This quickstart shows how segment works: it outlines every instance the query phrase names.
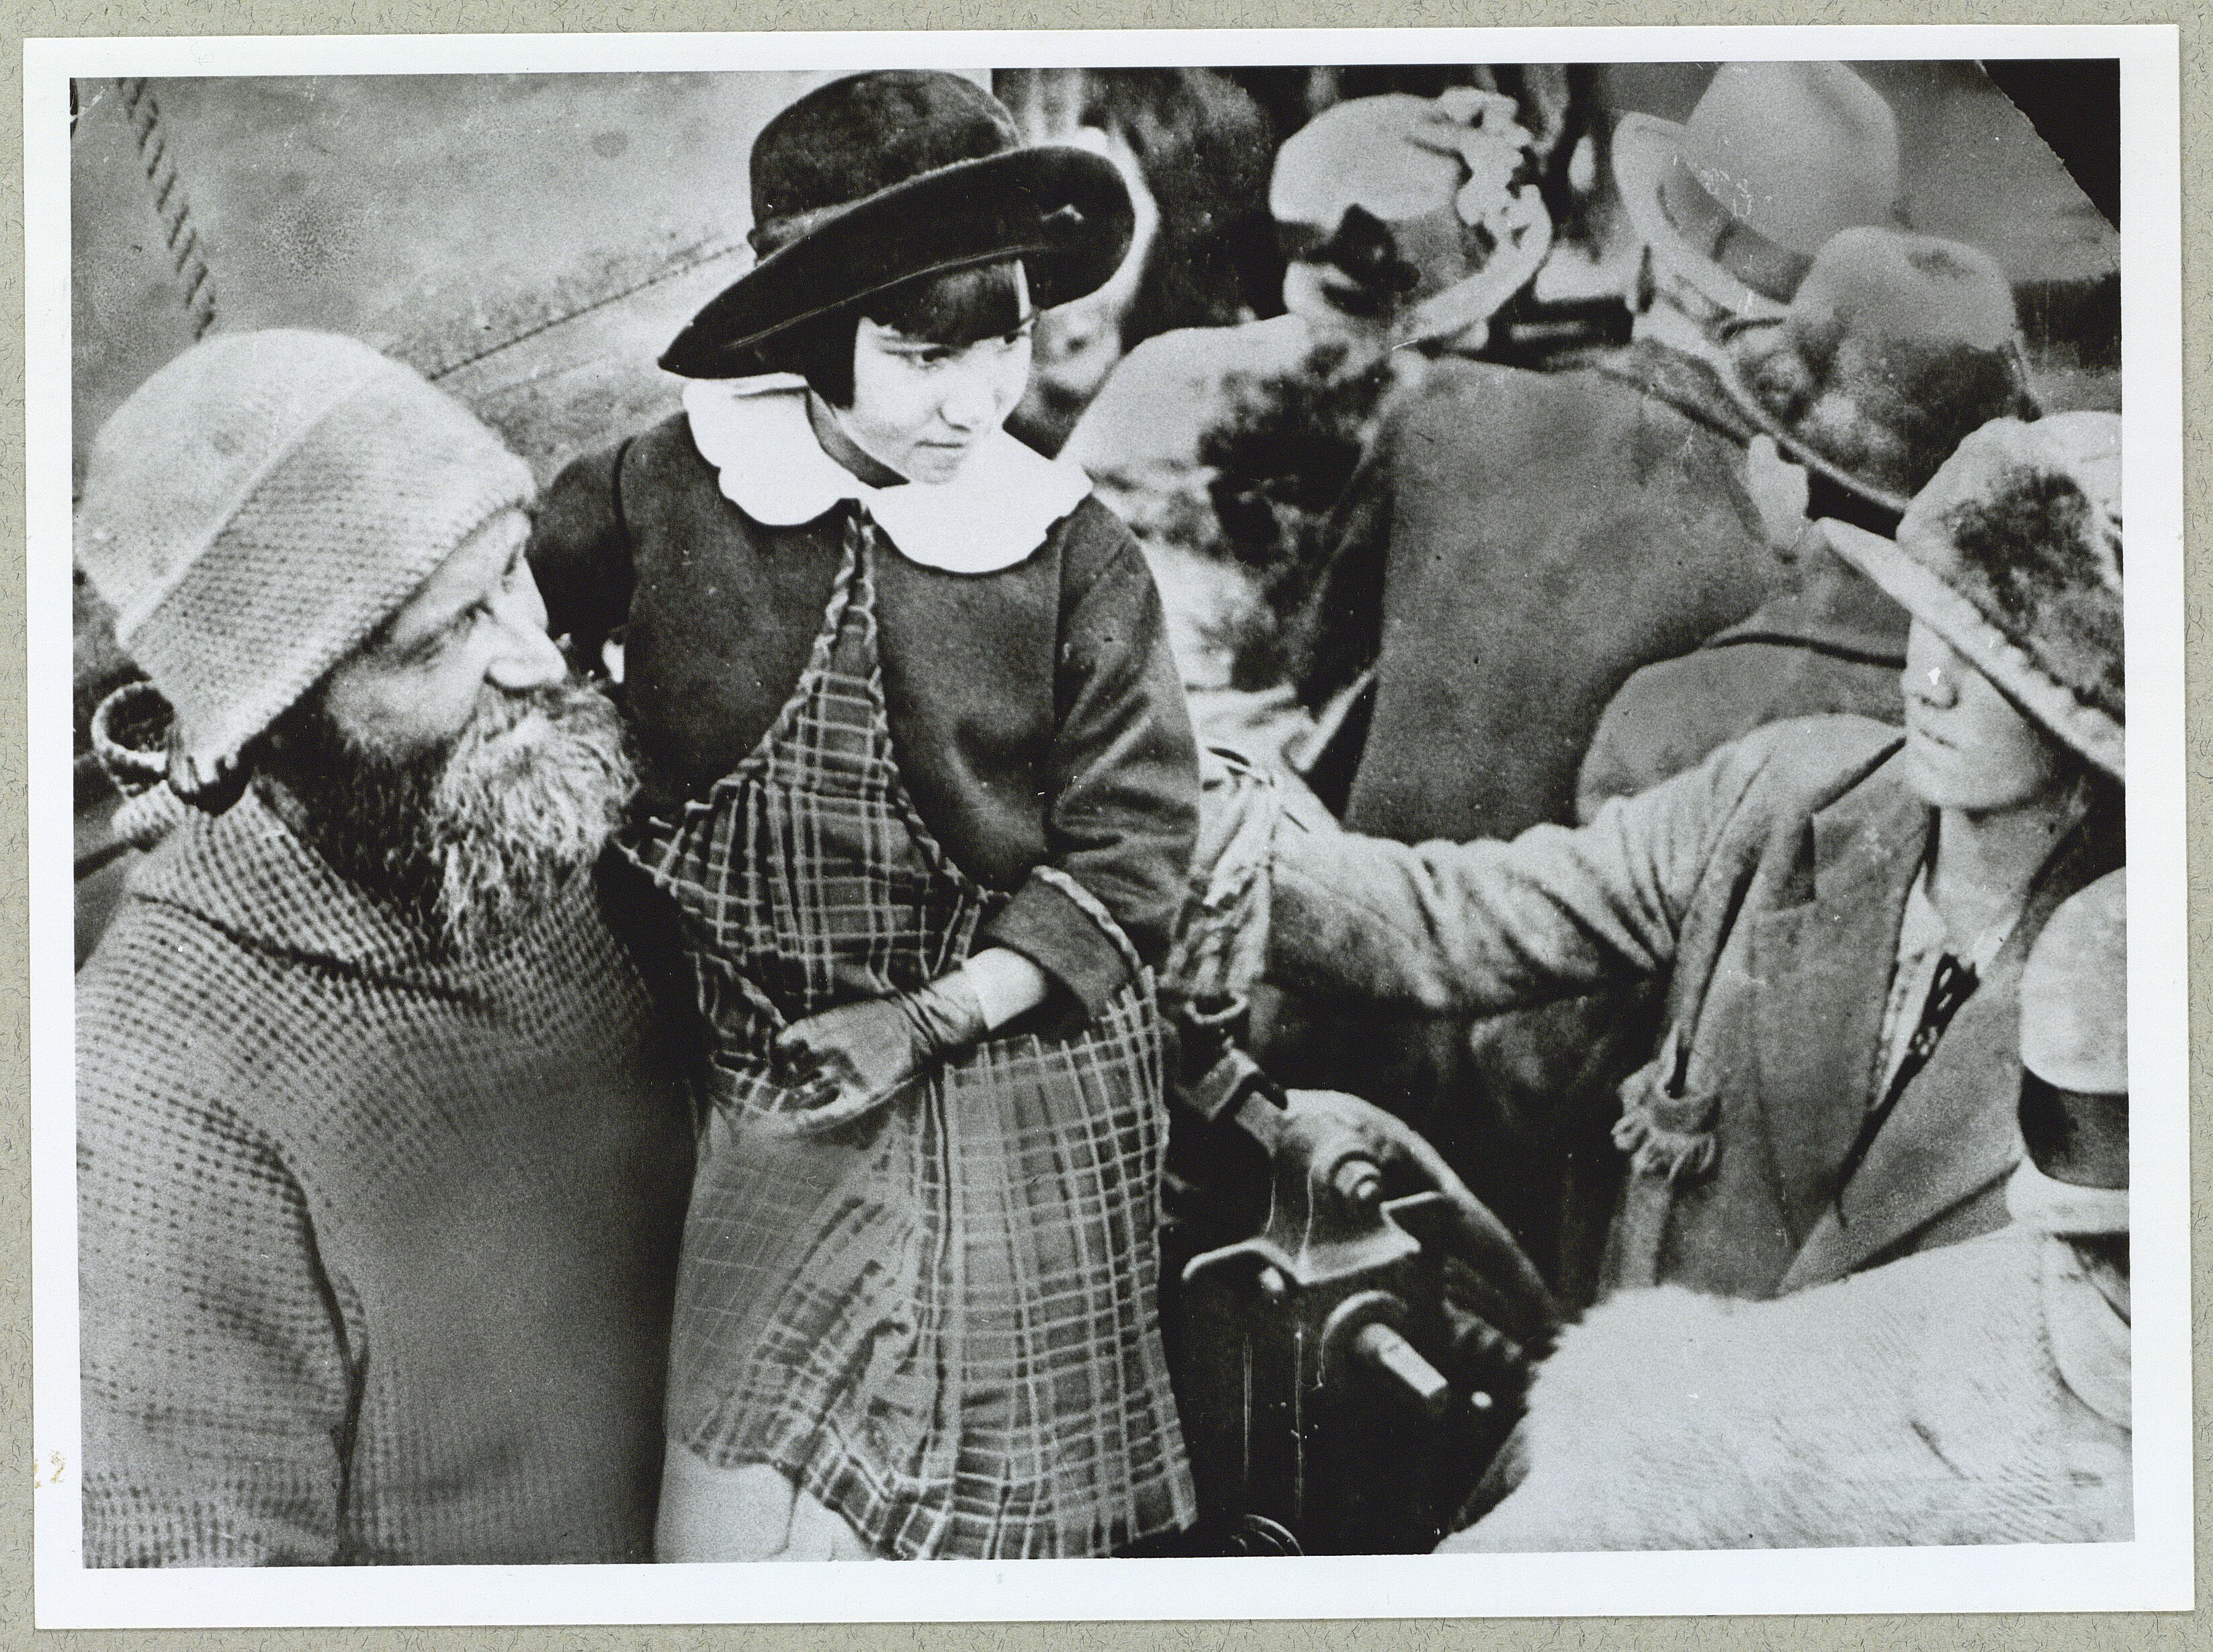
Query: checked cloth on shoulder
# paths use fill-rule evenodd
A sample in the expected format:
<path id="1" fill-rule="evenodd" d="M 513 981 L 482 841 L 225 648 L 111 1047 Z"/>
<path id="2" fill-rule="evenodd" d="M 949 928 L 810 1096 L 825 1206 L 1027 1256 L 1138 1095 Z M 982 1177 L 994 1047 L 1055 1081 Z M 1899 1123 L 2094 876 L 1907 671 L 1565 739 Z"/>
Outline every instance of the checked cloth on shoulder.
<path id="1" fill-rule="evenodd" d="M 682 908 L 698 1000 L 712 1033 L 700 1167 L 686 1234 L 672 1358 L 669 1433 L 718 1467 L 768 1463 L 844 1518 L 879 1553 L 902 1558 L 1097 1556 L 1190 1522 L 1197 1510 L 1158 1329 L 1156 1228 L 1165 1131 L 1160 1027 L 1149 977 L 1141 970 L 1100 1015 L 1071 1033 L 996 1038 L 883 1097 L 850 1100 L 779 1070 L 771 1040 L 785 1024 L 835 1004 L 921 985 L 957 966 L 1003 897 L 982 888 L 952 863 L 911 807 L 893 752 L 877 650 L 871 519 L 854 505 L 824 627 L 793 697 L 754 752 L 674 822 L 643 821 L 628 851 Z M 1060 887 L 1127 948 L 1109 914 L 1070 879 Z"/>

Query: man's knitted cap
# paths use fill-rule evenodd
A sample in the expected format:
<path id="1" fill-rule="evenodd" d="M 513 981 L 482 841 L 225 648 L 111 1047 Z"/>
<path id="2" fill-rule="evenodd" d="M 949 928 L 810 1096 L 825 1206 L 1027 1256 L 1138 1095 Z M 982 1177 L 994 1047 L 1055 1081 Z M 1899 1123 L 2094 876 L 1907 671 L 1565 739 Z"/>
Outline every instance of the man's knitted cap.
<path id="1" fill-rule="evenodd" d="M 2086 1094 L 2127 1094 L 2127 944 L 2126 875 L 2124 868 L 2106 875 L 2061 904 L 2039 936 L 2024 967 L 2020 991 L 2022 1065 L 2051 1086 Z"/>
<path id="2" fill-rule="evenodd" d="M 116 613 L 116 637 L 175 709 L 170 776 L 187 796 L 209 789 L 234 765 L 240 750 L 369 637 L 469 536 L 502 510 L 527 504 L 534 490 L 529 470 L 467 411 L 405 367 L 350 338 L 309 331 L 277 330 L 227 336 L 197 345 L 151 376 L 107 421 L 94 441 L 76 521 L 76 560 Z"/>

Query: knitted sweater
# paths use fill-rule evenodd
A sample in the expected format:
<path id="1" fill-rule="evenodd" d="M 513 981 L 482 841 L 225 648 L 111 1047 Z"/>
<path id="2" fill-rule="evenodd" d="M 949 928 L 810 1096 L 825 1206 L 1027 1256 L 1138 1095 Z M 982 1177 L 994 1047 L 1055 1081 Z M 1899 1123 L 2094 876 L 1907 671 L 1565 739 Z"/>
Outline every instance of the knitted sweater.
<path id="1" fill-rule="evenodd" d="M 685 1104 L 664 1073 L 641 978 L 600 911 L 608 890 L 583 884 L 540 925 L 475 966 L 453 962 L 331 870 L 251 794 L 223 816 L 191 818 L 137 869 L 122 912 L 78 981 L 76 1029 L 85 1551 L 89 1564 L 585 1562 L 649 1558 L 661 1449 L 659 1424 L 674 1267 L 692 1159 Z"/>

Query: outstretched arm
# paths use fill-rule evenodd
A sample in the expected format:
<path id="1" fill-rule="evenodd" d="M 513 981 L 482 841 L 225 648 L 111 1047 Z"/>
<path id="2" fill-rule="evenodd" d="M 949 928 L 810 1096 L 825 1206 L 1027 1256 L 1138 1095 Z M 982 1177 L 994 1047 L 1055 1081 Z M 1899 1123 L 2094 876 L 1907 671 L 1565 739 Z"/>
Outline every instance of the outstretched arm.
<path id="1" fill-rule="evenodd" d="M 1723 835 L 1767 757 L 1765 743 L 1725 748 L 1705 765 L 1636 798 L 1613 801 L 1583 829 L 1539 826 L 1514 840 L 1417 845 L 1285 825 L 1277 832 L 1268 975 L 1281 984 L 1318 997 L 1347 997 L 1402 1003 L 1440 1013 L 1504 1010 L 1654 973 L 1671 964 L 1683 918 Z"/>

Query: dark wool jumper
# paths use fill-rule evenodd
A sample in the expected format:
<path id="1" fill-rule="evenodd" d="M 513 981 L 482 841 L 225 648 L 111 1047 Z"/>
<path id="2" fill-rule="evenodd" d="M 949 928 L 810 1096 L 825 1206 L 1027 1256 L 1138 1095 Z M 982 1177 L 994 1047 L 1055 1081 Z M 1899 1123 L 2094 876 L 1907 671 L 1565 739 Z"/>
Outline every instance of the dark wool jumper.
<path id="1" fill-rule="evenodd" d="M 911 562 L 881 536 L 875 562 L 884 689 L 901 775 L 927 825 L 964 872 L 1013 897 L 978 940 L 1026 954 L 1095 1014 L 1126 978 L 1127 966 L 1100 925 L 1034 869 L 1057 867 L 1106 906 L 1148 964 L 1161 961 L 1197 830 L 1196 751 L 1157 593 L 1137 543 L 1095 498 L 1085 498 L 1027 558 L 988 574 L 954 573 Z M 553 484 L 540 510 L 529 557 L 554 632 L 593 660 L 613 633 L 623 632 L 625 705 L 648 759 L 648 808 L 662 814 L 706 791 L 750 753 L 789 699 L 819 632 L 838 564 L 846 505 L 795 527 L 764 527 L 729 503 L 681 415 L 575 463 Z"/>
<path id="2" fill-rule="evenodd" d="M 611 887 L 585 881 L 533 930 L 473 966 L 444 958 L 307 850 L 252 793 L 220 819 L 192 815 L 138 869 L 122 911 L 76 984 L 85 1559 L 91 1564 L 602 1562 L 649 1559 L 661 1449 L 660 1418 L 675 1256 L 692 1172 L 691 1127 L 636 968 L 600 911 Z"/>

